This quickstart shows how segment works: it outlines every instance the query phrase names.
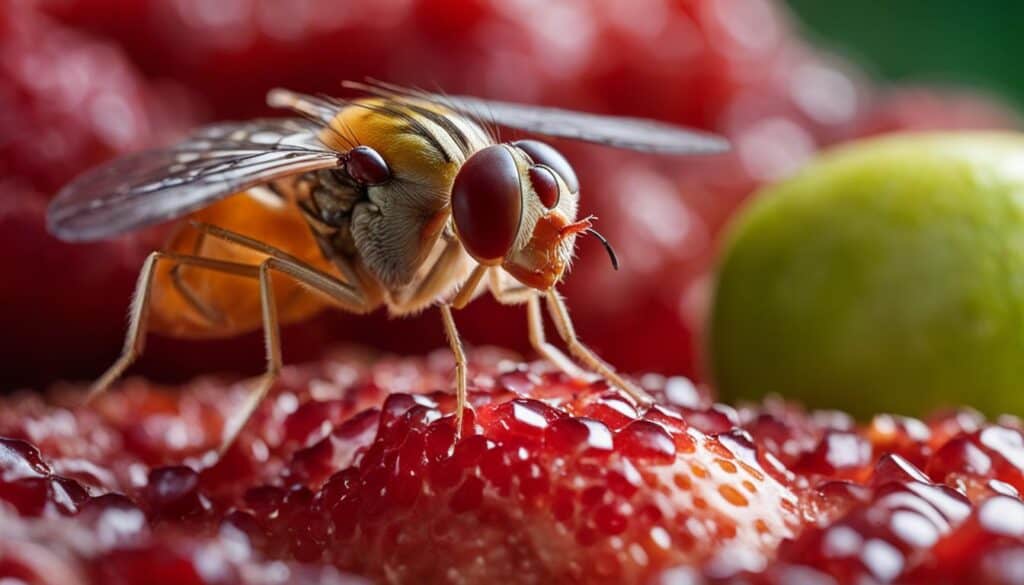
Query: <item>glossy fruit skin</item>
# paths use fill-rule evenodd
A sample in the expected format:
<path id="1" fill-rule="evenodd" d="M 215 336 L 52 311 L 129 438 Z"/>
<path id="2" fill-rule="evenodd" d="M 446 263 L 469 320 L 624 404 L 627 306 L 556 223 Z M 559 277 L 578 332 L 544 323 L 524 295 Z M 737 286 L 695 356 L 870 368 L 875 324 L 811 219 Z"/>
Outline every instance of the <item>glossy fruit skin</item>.
<path id="1" fill-rule="evenodd" d="M 680 377 L 643 376 L 642 383 L 659 403 L 645 412 L 601 383 L 570 379 L 500 350 L 470 350 L 472 408 L 456 438 L 450 385 L 451 359 L 447 352 L 411 359 L 341 351 L 320 362 L 289 367 L 234 446 L 215 464 L 201 454 L 218 443 L 224 419 L 244 398 L 246 385 L 207 377 L 171 389 L 137 379 L 118 395 L 107 394 L 88 408 L 65 409 L 58 402 L 78 400 L 85 388 L 66 384 L 56 403 L 35 395 L 0 399 L 0 576 L 70 584 L 67 571 L 85 574 L 85 584 L 359 582 L 351 573 L 398 583 L 434 582 L 455 574 L 466 582 L 678 583 L 681 573 L 700 583 L 944 583 L 948 584 L 1007 583 L 1024 548 L 1024 421 L 1007 415 L 991 423 L 974 410 L 945 411 L 924 419 L 882 414 L 863 424 L 839 411 L 812 411 L 774 399 L 735 407 L 713 402 L 707 388 Z M 274 581 L 283 562 L 291 578 Z"/>
<path id="2" fill-rule="evenodd" d="M 339 354 L 327 361 L 289 369 L 238 441 L 215 466 L 202 453 L 218 441 L 224 414 L 244 395 L 245 385 L 207 379 L 167 394 L 141 380 L 119 396 L 105 395 L 90 408 L 66 411 L 33 398 L 22 402 L 0 399 L 0 438 L 0 453 L 0 518 L 9 511 L 23 525 L 38 528 L 54 521 L 102 541 L 96 558 L 73 550 L 63 560 L 97 574 L 89 583 L 103 583 L 112 571 L 123 571 L 125 584 L 145 582 L 141 572 L 149 566 L 158 576 L 205 584 L 202 564 L 217 546 L 245 546 L 242 561 L 258 566 L 271 559 L 337 569 L 395 583 L 442 582 L 452 574 L 469 582 L 638 583 L 674 564 L 711 562 L 742 550 L 737 568 L 754 568 L 783 537 L 794 536 L 801 522 L 791 476 L 781 474 L 731 423 L 736 415 L 727 408 L 711 409 L 706 393 L 679 379 L 648 379 L 652 392 L 682 384 L 682 390 L 646 412 L 603 383 L 571 379 L 534 364 L 517 363 L 507 352 L 480 350 L 471 353 L 473 388 L 460 435 L 454 431 L 454 395 L 437 389 L 449 385 L 451 357 L 366 359 L 358 354 Z M 9 540 L 0 528 L 0 550 Z M 121 540 L 107 542 L 116 527 Z"/>
<path id="3" fill-rule="evenodd" d="M 733 225 L 718 269 L 709 340 L 713 375 L 724 397 L 752 397 L 775 391 L 814 407 L 838 408 L 862 417 L 881 411 L 919 414 L 941 406 L 970 405 L 988 413 L 1024 412 L 1019 348 L 1024 347 L 1024 331 L 1015 324 L 1024 307 L 1024 204 L 1017 195 L 1024 183 L 1015 163 L 1024 155 L 1024 137 L 1006 133 L 906 135 L 862 142 L 830 153 L 790 180 L 764 191 Z"/>

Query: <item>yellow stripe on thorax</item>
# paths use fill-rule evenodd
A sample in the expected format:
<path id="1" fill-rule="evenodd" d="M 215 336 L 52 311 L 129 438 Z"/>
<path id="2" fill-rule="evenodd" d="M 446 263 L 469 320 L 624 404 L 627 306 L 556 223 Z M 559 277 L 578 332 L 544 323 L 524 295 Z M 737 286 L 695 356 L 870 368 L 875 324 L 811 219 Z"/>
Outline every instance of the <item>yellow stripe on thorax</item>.
<path id="1" fill-rule="evenodd" d="M 340 111 L 327 128 L 321 131 L 320 139 L 330 148 L 343 152 L 358 144 L 372 147 L 386 160 L 396 177 L 439 189 L 448 189 L 464 159 L 464 155 L 459 145 L 446 131 L 420 113 L 406 107 L 400 102 L 378 98 L 369 98 L 355 101 Z M 462 129 L 469 139 L 472 152 L 490 143 L 485 132 L 474 123 L 436 104 L 423 102 L 416 105 L 445 115 Z M 408 131 L 409 121 L 405 116 L 411 117 L 430 132 L 435 142 Z M 434 143 L 440 144 L 443 152 L 439 152 Z M 391 114 L 397 110 L 404 115 Z"/>

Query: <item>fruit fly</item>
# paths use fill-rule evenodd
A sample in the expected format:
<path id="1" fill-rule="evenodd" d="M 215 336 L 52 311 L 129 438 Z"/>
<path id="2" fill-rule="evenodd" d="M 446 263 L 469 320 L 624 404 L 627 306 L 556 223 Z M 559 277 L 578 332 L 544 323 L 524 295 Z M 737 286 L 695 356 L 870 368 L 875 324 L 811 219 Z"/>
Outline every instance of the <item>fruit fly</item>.
<path id="1" fill-rule="evenodd" d="M 593 227 L 591 218 L 577 218 L 580 184 L 570 164 L 555 148 L 533 139 L 499 143 L 492 130 L 497 126 L 645 152 L 686 155 L 718 153 L 728 146 L 718 137 L 648 120 L 605 116 L 467 97 L 434 94 L 378 82 L 344 84 L 365 95 L 347 100 L 275 90 L 268 93 L 268 105 L 292 110 L 294 117 L 208 125 L 176 145 L 122 157 L 81 175 L 59 193 L 48 210 L 48 229 L 64 241 L 86 241 L 112 237 L 147 225 L 182 218 L 164 250 L 150 253 L 139 272 L 122 356 L 92 385 L 90 399 L 104 391 L 142 353 L 147 330 L 180 337 L 228 336 L 263 327 L 267 366 L 238 415 L 226 427 L 220 452 L 228 448 L 271 387 L 282 366 L 278 325 L 303 319 L 331 305 L 360 315 L 384 306 L 394 315 L 407 315 L 437 305 L 455 361 L 457 429 L 466 403 L 466 359 L 452 313 L 486 290 L 503 304 L 525 304 L 530 342 L 540 356 L 572 376 L 596 373 L 643 405 L 653 402 L 648 394 L 616 372 L 578 339 L 564 302 L 556 290 L 569 265 L 577 235 L 588 234 L 601 240 L 616 265 L 613 249 Z M 575 362 L 546 340 L 542 317 L 543 302 Z"/>

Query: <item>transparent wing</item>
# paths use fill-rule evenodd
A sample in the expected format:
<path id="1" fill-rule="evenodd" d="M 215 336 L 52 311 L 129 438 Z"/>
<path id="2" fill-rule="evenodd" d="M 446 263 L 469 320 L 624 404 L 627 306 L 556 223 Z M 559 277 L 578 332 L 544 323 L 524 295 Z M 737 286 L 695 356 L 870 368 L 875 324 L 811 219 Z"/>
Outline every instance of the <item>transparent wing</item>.
<path id="1" fill-rule="evenodd" d="M 554 137 L 572 139 L 636 151 L 678 155 L 712 154 L 728 151 L 728 142 L 723 138 L 665 123 L 639 118 L 607 116 L 554 108 L 488 100 L 467 96 L 451 96 L 431 93 L 380 82 L 365 84 L 347 82 L 346 86 L 390 98 L 423 100 L 439 104 L 469 116 L 503 126 Z"/>
<path id="2" fill-rule="evenodd" d="M 312 170 L 339 166 L 339 154 L 323 146 L 317 138 L 318 124 L 300 119 L 259 119 L 247 122 L 218 124 L 204 128 L 174 146 L 146 151 L 116 159 L 81 175 L 60 191 L 48 208 L 48 228 L 55 236 L 68 241 L 85 241 L 111 237 L 133 229 L 179 217 L 229 195 L 280 177 Z"/>

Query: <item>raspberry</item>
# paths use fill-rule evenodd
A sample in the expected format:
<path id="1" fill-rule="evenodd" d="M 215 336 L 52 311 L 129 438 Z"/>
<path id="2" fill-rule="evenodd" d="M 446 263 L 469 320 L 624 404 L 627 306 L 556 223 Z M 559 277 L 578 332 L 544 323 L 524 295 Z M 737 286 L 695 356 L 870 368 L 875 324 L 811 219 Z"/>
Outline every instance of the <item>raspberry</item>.
<path id="1" fill-rule="evenodd" d="M 0 94 L 7 100 L 3 107 L 5 139 L 0 148 L 0 160 L 9 173 L 29 182 L 29 186 L 44 193 L 52 192 L 82 171 L 114 155 L 130 151 L 165 140 L 182 130 L 187 104 L 176 106 L 175 91 L 160 91 L 143 79 L 130 61 L 112 44 L 67 28 L 34 11 L 29 4 L 15 2 L 0 23 Z"/>
<path id="2" fill-rule="evenodd" d="M 129 299 L 133 275 L 145 253 L 159 240 L 141 234 L 122 241 L 75 247 L 59 243 L 45 232 L 45 203 L 50 194 L 77 174 L 107 158 L 162 141 L 183 130 L 190 121 L 189 106 L 176 107 L 178 90 L 152 88 L 117 47 L 60 25 L 34 11 L 30 3 L 8 2 L 0 22 L 0 125 L 5 129 L 0 147 L 0 262 L 17 277 L 17 286 L 5 286 L 0 293 L 0 303 L 8 309 L 0 313 L 0 323 L 11 341 L 0 346 L 9 360 L 0 380 L 1 386 L 32 384 L 60 377 L 93 375 L 98 364 L 115 355 L 125 302 Z"/>
<path id="3" fill-rule="evenodd" d="M 965 90 L 917 88 L 897 88 L 884 93 L 873 103 L 862 124 L 858 135 L 870 135 L 901 131 L 951 130 L 962 129 L 996 129 L 1019 128 L 1020 117 L 1006 105 L 993 98 Z"/>

